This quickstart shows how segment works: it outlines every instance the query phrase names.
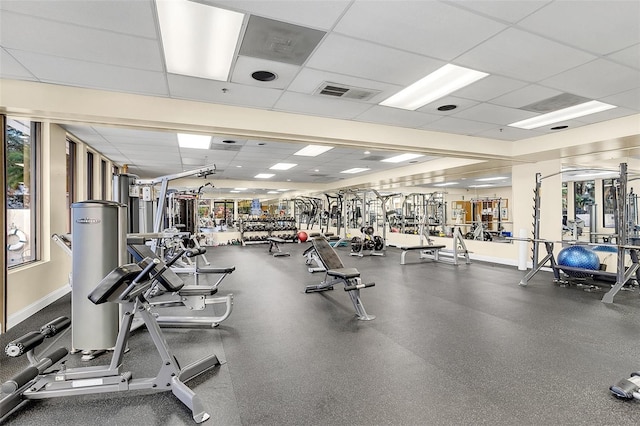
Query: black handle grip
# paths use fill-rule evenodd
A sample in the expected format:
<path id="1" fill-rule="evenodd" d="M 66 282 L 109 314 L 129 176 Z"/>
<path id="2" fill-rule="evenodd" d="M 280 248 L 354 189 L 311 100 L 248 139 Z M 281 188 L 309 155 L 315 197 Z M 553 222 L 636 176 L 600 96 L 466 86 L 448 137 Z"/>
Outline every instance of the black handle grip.
<path id="1" fill-rule="evenodd" d="M 32 331 L 11 342 L 6 345 L 5 350 L 6 355 L 12 357 L 17 357 L 22 355 L 34 348 L 43 342 L 45 338 L 45 336 L 39 332 L 35 331 Z"/>
<path id="2" fill-rule="evenodd" d="M 135 278 L 120 295 L 119 298 L 121 300 L 125 300 L 134 288 L 142 281 L 146 279 L 151 272 L 160 262 L 157 258 L 152 260 L 149 258 L 145 258 L 145 260 L 149 259 L 150 261 L 149 263 Z"/>
<path id="3" fill-rule="evenodd" d="M 62 331 L 67 328 L 71 325 L 71 320 L 67 317 L 62 316 L 55 319 L 44 325 L 40 329 L 40 333 L 47 337 L 51 337 Z"/>
<path id="4" fill-rule="evenodd" d="M 356 285 L 346 286 L 344 288 L 345 291 L 349 291 L 370 287 L 376 286 L 374 282 L 371 283 L 361 284 Z"/>

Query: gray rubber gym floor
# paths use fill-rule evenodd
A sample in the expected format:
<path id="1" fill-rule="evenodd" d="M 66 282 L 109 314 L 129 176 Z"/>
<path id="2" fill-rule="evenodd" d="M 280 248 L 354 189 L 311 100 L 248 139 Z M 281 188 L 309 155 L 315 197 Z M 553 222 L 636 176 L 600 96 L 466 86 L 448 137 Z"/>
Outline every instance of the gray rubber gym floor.
<path id="1" fill-rule="evenodd" d="M 304 294 L 305 285 L 319 283 L 323 273 L 310 274 L 301 255 L 307 244 L 286 244 L 291 257 L 270 257 L 267 245 L 212 247 L 207 255 L 214 266 L 236 265 L 236 271 L 221 284 L 219 294 L 234 293 L 236 302 L 231 317 L 215 329 L 163 329 L 168 343 L 183 366 L 212 351 L 226 363 L 188 383 L 209 407 L 211 425 L 486 425 L 637 425 L 640 418 L 640 401 L 623 402 L 611 396 L 607 387 L 640 368 L 640 298 L 637 291 L 619 293 L 613 306 L 601 303 L 602 292 L 586 292 L 575 287 L 563 288 L 551 283 L 552 273 L 540 272 L 525 289 L 517 285 L 522 275 L 516 268 L 477 263 L 457 266 L 426 261 L 400 266 L 400 251 L 389 248 L 386 257 L 349 257 L 347 248 L 337 249 L 345 265 L 358 268 L 364 281 L 375 281 L 375 286 L 360 291 L 367 312 L 378 317 L 372 321 L 357 321 L 348 295 L 338 286 L 331 292 Z M 6 420 L 14 425 L 194 425 L 189 411 L 170 393 L 131 392 L 29 402 Z M 138 378 L 156 374 L 158 358 L 145 330 L 134 331 L 124 365 Z M 70 310 L 68 295 L 0 337 L 0 345 Z M 1 379 L 6 379 L 25 365 L 26 360 L 2 357 Z M 109 355 L 104 355 L 91 363 L 108 363 Z M 68 365 L 81 363 L 72 355 Z M 408 261 L 417 257 L 409 252 Z"/>

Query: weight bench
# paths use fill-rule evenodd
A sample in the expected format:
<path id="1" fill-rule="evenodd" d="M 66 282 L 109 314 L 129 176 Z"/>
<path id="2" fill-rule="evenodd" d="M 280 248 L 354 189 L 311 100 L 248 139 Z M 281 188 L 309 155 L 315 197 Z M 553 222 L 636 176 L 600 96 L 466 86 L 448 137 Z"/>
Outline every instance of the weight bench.
<path id="1" fill-rule="evenodd" d="M 401 265 L 406 265 L 406 254 L 410 251 L 419 251 L 419 259 L 431 259 L 435 261 L 440 261 L 440 251 L 446 247 L 445 245 L 419 245 L 415 246 L 401 246 L 400 249 L 402 250 L 401 259 Z"/>
<path id="2" fill-rule="evenodd" d="M 282 252 L 278 244 L 282 244 L 286 242 L 284 239 L 276 237 L 268 237 L 267 239 L 269 242 L 269 253 L 272 253 L 273 257 L 277 257 L 290 256 L 290 253 L 286 252 Z"/>
<path id="3" fill-rule="evenodd" d="M 327 271 L 322 262 L 319 258 L 314 246 L 310 245 L 303 253 L 302 255 L 306 257 L 305 264 L 309 266 L 307 270 L 311 273 Z M 315 264 L 317 266 L 311 266 Z"/>
<path id="4" fill-rule="evenodd" d="M 344 284 L 344 289 L 349 295 L 356 311 L 356 315 L 359 320 L 374 320 L 375 316 L 367 314 L 360 298 L 359 290 L 363 288 L 375 286 L 375 282 L 363 284 L 361 280 L 359 271 L 354 268 L 345 268 L 342 262 L 335 251 L 324 238 L 315 238 L 311 240 L 312 244 L 311 248 L 315 253 L 315 257 L 324 268 L 326 273 L 325 278 L 320 284 L 306 286 L 305 293 L 318 292 L 329 290 L 333 290 L 333 286 L 340 283 Z"/>
<path id="5" fill-rule="evenodd" d="M 229 274 L 234 271 L 236 267 L 224 268 L 196 268 L 202 273 L 210 273 L 223 274 L 214 285 L 179 285 L 184 284 L 173 269 L 166 268 L 157 278 L 158 282 L 165 288 L 173 289 L 173 298 L 149 303 L 151 307 L 158 308 L 185 306 L 191 311 L 202 311 L 208 305 L 225 303 L 226 307 L 224 315 L 218 316 L 174 316 L 158 315 L 157 320 L 158 324 L 165 327 L 188 327 L 199 326 L 216 327 L 221 322 L 228 318 L 231 313 L 233 305 L 233 293 L 223 297 L 211 297 L 217 293 L 220 282 Z M 129 252 L 138 263 L 145 258 L 160 260 L 156 254 L 146 245 L 131 245 L 127 246 Z M 193 249 L 184 251 L 192 257 L 199 255 L 202 249 Z"/>

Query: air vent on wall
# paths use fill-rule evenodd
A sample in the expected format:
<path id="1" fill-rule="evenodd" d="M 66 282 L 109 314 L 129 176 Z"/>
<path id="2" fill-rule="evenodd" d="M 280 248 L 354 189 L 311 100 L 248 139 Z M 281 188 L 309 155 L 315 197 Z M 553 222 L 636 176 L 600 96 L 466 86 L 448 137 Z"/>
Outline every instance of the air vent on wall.
<path id="1" fill-rule="evenodd" d="M 369 100 L 380 92 L 379 90 L 368 89 L 350 86 L 331 82 L 323 82 L 314 94 L 318 95 L 336 97 L 347 99 L 365 101 Z"/>

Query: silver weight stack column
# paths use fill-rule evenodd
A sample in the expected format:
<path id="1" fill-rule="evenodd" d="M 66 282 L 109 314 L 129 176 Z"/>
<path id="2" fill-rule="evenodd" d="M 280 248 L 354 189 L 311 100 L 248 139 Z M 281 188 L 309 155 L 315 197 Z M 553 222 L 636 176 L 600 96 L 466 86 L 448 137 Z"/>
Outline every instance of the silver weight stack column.
<path id="1" fill-rule="evenodd" d="M 126 206 L 116 202 L 95 200 L 72 203 L 72 234 L 73 238 L 72 255 L 72 344 L 73 350 L 87 353 L 114 348 L 119 326 L 119 313 L 118 304 L 109 303 L 95 305 L 88 299 L 88 295 L 106 275 L 121 264 L 126 257 Z"/>
<path id="2" fill-rule="evenodd" d="M 139 201 L 139 197 L 135 183 L 138 176 L 125 173 L 113 176 L 113 201 L 128 205 L 128 218 L 127 233 L 138 233 L 140 221 L 139 212 L 140 208 Z"/>

